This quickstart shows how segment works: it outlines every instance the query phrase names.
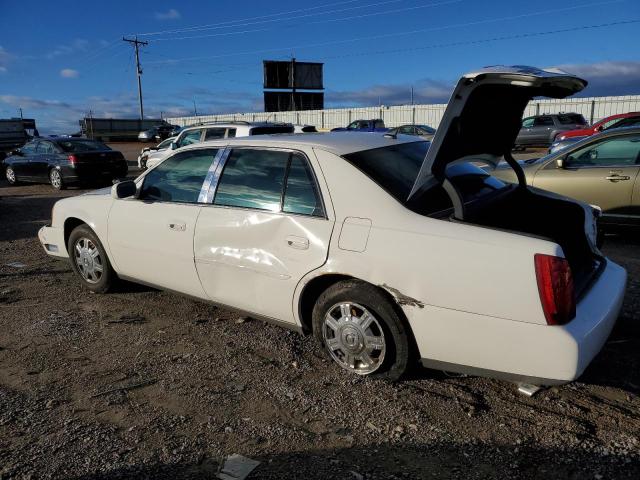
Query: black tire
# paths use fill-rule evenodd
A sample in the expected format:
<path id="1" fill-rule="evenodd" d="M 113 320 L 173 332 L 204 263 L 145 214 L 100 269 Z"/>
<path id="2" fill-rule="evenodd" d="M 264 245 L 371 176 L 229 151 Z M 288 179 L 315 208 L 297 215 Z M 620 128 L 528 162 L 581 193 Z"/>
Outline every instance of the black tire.
<path id="1" fill-rule="evenodd" d="M 354 373 L 359 373 L 356 368 L 348 368 L 335 358 L 325 341 L 325 335 L 331 331 L 329 326 L 325 324 L 325 317 L 340 304 L 349 303 L 354 305 L 353 316 L 362 307 L 375 317 L 376 325 L 382 328 L 385 347 L 383 359 L 374 371 L 360 374 L 372 378 L 396 381 L 405 373 L 412 357 L 411 353 L 413 344 L 410 329 L 396 307 L 379 288 L 362 281 L 353 279 L 342 281 L 335 284 L 322 293 L 316 302 L 312 313 L 313 335 L 320 341 L 329 357 L 341 366 Z M 344 337 L 344 328 L 340 336 Z M 339 337 L 336 332 L 335 338 Z"/>
<path id="2" fill-rule="evenodd" d="M 61 172 L 57 168 L 52 168 L 49 172 L 49 180 L 52 187 L 57 190 L 62 190 L 66 189 L 66 185 L 63 177 Z"/>
<path id="3" fill-rule="evenodd" d="M 67 247 L 72 268 L 81 280 L 83 285 L 90 290 L 97 293 L 107 293 L 115 284 L 117 280 L 117 276 L 110 263 L 105 250 L 97 236 L 88 225 L 84 224 L 77 227 L 72 231 L 68 241 Z M 93 278 L 86 272 L 90 271 L 82 263 L 85 255 L 89 255 L 93 247 L 98 251 L 99 259 L 91 258 L 102 267 L 99 278 L 96 271 Z M 83 252 L 78 252 L 77 244 Z M 94 263 L 90 265 L 97 270 Z M 85 247 L 88 251 L 84 251 Z"/>
<path id="4" fill-rule="evenodd" d="M 10 186 L 14 186 L 19 184 L 19 182 L 12 167 L 8 165 L 5 169 L 5 178 L 7 182 Z"/>

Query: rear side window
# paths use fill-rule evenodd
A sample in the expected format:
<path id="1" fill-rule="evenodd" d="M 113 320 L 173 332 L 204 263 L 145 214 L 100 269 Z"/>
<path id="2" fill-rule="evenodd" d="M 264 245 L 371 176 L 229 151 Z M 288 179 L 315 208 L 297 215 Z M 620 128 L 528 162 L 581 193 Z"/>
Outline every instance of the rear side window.
<path id="1" fill-rule="evenodd" d="M 294 133 L 294 126 L 269 126 L 267 127 L 255 127 L 250 130 L 250 135 L 262 135 L 271 134 L 290 133 Z"/>
<path id="2" fill-rule="evenodd" d="M 553 118 L 549 116 L 543 116 L 541 117 L 535 118 L 534 121 L 533 125 L 536 126 L 552 126 L 554 125 Z"/>
<path id="3" fill-rule="evenodd" d="M 384 121 L 380 120 L 376 120 L 374 124 L 374 128 L 385 128 L 385 124 Z"/>
<path id="4" fill-rule="evenodd" d="M 292 155 L 286 182 L 286 186 L 283 203 L 283 211 L 287 213 L 291 213 L 315 216 L 323 216 L 324 212 L 313 174 L 311 168 L 306 159 L 299 155 Z"/>
<path id="5" fill-rule="evenodd" d="M 581 114 L 559 114 L 557 116 L 559 123 L 564 125 L 571 124 L 586 125 L 587 122 Z"/>
<path id="6" fill-rule="evenodd" d="M 31 142 L 26 144 L 22 147 L 20 149 L 21 152 L 27 154 L 31 154 L 35 153 L 39 142 Z"/>
<path id="7" fill-rule="evenodd" d="M 234 128 L 231 128 L 227 129 L 227 137 L 230 138 L 235 138 L 236 136 L 236 129 Z"/>
<path id="8" fill-rule="evenodd" d="M 214 128 L 210 129 L 207 129 L 205 135 L 205 140 L 212 140 L 224 138 L 226 130 L 225 128 Z"/>
<path id="9" fill-rule="evenodd" d="M 139 198 L 144 200 L 157 201 L 191 203 L 197 203 L 201 188 L 218 149 L 204 149 L 178 153 L 168 158 L 147 174 L 144 179 Z"/>
<path id="10" fill-rule="evenodd" d="M 215 205 L 250 208 L 275 212 L 280 211 L 281 200 L 286 169 L 289 156 L 289 152 L 265 150 L 237 149 L 231 152 L 219 181 L 214 201 Z"/>

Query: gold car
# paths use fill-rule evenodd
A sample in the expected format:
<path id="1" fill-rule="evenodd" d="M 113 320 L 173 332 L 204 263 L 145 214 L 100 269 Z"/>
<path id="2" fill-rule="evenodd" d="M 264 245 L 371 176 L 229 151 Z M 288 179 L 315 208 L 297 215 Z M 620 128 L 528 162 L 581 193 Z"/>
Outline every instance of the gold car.
<path id="1" fill-rule="evenodd" d="M 614 130 L 587 138 L 559 151 L 539 159 L 520 161 L 529 185 L 582 201 L 594 206 L 598 206 L 602 211 L 601 225 L 605 226 L 626 225 L 640 226 L 640 182 L 638 175 L 640 168 L 640 128 L 634 127 Z M 516 183 L 514 170 L 505 165 L 499 165 L 492 174 L 496 177 Z"/>

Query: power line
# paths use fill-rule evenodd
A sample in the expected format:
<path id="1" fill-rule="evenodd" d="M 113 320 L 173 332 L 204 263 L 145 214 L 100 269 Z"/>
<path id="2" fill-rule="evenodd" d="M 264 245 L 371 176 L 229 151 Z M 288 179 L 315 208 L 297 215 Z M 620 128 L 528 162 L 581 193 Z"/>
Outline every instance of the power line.
<path id="1" fill-rule="evenodd" d="M 214 24 L 189 27 L 161 32 L 139 33 L 138 36 L 147 36 L 165 34 L 180 33 L 204 30 L 210 30 L 239 27 L 259 24 L 293 20 L 301 18 L 306 18 L 314 16 L 337 13 L 364 8 L 369 8 L 404 1 L 402 0 L 386 0 L 373 3 L 339 9 L 330 10 L 323 12 L 319 12 L 283 18 L 279 18 L 241 23 L 237 23 L 241 20 L 234 22 L 227 22 L 227 24 Z M 256 16 L 254 19 L 250 18 L 246 20 L 252 20 L 261 18 Z M 305 11 L 303 8 L 301 11 Z"/>
<path id="2" fill-rule="evenodd" d="M 141 80 L 142 70 L 140 66 L 139 55 L 139 45 L 147 46 L 149 42 L 143 41 L 139 41 L 137 37 L 134 39 L 128 39 L 123 36 L 123 41 L 127 42 L 133 45 L 135 50 L 136 69 L 136 73 L 138 86 L 139 108 L 140 114 L 140 120 L 144 119 L 143 107 L 142 92 Z"/>
<path id="3" fill-rule="evenodd" d="M 518 19 L 567 11 L 582 8 L 591 7 L 623 2 L 627 0 L 608 0 L 605 1 L 547 10 L 509 16 L 487 19 L 471 22 L 460 23 L 400 32 L 361 37 L 354 37 L 346 39 L 310 44 L 240 52 L 207 56 L 191 57 L 175 59 L 170 61 L 157 61 L 152 63 L 174 63 L 215 58 L 223 58 L 244 55 L 260 54 L 313 48 L 337 45 L 348 43 L 373 40 L 385 38 L 391 38 L 429 32 L 445 30 L 446 29 L 464 27 Z"/>
<path id="4" fill-rule="evenodd" d="M 371 13 L 334 19 L 328 19 L 318 20 L 310 23 L 315 24 L 349 20 L 396 13 L 401 12 L 447 5 L 461 2 L 465 0 L 447 0 L 437 3 L 432 3 L 425 5 L 414 6 L 405 8 Z M 261 32 L 276 30 L 273 28 L 268 29 L 259 29 L 247 30 L 240 32 L 230 32 L 179 37 L 167 37 L 154 40 L 156 41 L 165 41 L 176 40 L 197 39 L 221 36 Z M 284 28 L 290 28 L 304 26 L 304 24 L 300 24 L 296 25 L 290 25 Z M 278 19 L 272 21 L 287 20 L 291 20 L 289 19 Z M 615 0 L 618 1 L 627 1 L 625 0 Z"/>

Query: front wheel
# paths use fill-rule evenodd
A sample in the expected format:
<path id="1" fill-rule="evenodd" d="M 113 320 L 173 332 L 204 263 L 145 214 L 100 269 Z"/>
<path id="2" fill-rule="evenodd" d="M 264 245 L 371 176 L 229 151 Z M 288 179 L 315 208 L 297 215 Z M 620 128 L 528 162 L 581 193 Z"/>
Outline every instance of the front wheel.
<path id="1" fill-rule="evenodd" d="M 49 177 L 50 183 L 54 189 L 58 190 L 62 190 L 66 188 L 61 172 L 58 169 L 54 168 L 49 171 Z"/>
<path id="2" fill-rule="evenodd" d="M 330 357 L 342 368 L 356 374 L 394 381 L 400 378 L 407 369 L 410 356 L 410 334 L 403 320 L 392 304 L 378 288 L 358 280 L 348 280 L 337 283 L 326 290 L 319 298 L 313 310 L 313 329 L 315 337 L 322 343 Z"/>
<path id="3" fill-rule="evenodd" d="M 5 176 L 8 183 L 13 186 L 18 184 L 18 181 L 15 172 L 11 166 L 7 166 L 5 170 Z"/>
<path id="4" fill-rule="evenodd" d="M 106 293 L 113 285 L 116 279 L 116 274 L 112 268 L 104 248 L 95 233 L 86 225 L 80 225 L 73 230 L 69 238 L 67 246 L 72 267 L 74 271 L 81 279 L 84 286 L 97 293 Z"/>

